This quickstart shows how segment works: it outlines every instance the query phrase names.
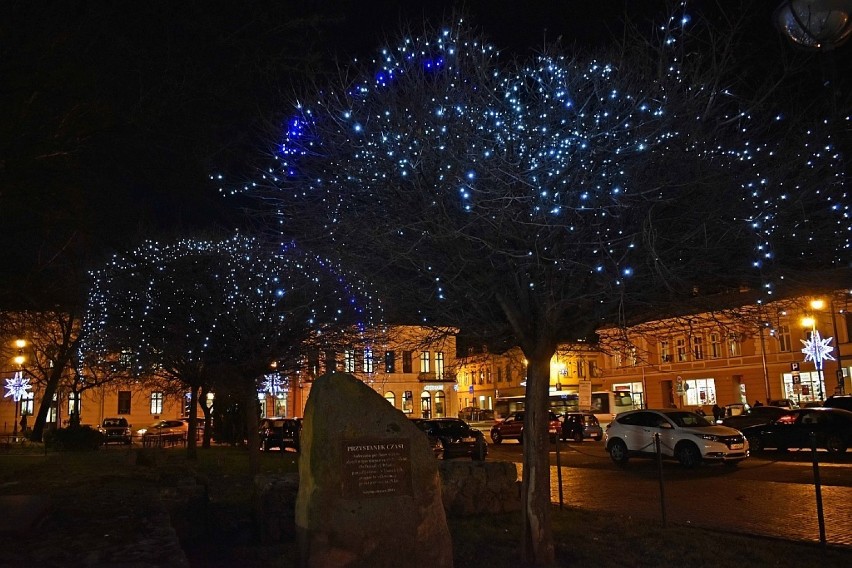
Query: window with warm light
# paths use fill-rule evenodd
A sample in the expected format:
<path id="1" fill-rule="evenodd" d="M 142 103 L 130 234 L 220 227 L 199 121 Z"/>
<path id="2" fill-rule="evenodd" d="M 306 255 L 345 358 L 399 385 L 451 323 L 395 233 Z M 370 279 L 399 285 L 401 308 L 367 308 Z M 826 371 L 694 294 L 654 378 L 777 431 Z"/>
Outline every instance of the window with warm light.
<path id="1" fill-rule="evenodd" d="M 444 353 L 439 351 L 440 352 L 435 352 L 435 369 L 436 379 L 440 380 L 444 380 L 444 367 L 445 369 Z"/>
<path id="2" fill-rule="evenodd" d="M 150 397 L 150 413 L 154 415 L 158 415 L 162 413 L 163 409 L 163 405 L 164 397 L 163 392 L 159 391 L 152 391 Z"/>

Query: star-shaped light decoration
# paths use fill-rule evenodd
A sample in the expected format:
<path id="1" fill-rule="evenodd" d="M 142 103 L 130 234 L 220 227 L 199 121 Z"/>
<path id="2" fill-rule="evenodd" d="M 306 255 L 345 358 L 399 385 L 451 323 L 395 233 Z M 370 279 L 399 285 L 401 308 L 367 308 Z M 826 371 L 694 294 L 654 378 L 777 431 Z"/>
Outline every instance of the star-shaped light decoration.
<path id="1" fill-rule="evenodd" d="M 24 378 L 21 371 L 17 371 L 12 379 L 5 379 L 7 392 L 3 397 L 11 397 L 16 403 L 26 396 L 31 389 L 30 379 Z"/>
<path id="2" fill-rule="evenodd" d="M 800 340 L 805 347 L 801 351 L 805 354 L 804 362 L 813 361 L 818 369 L 822 369 L 822 364 L 824 360 L 835 360 L 831 354 L 834 348 L 829 345 L 833 339 L 833 337 L 822 339 L 818 330 L 814 330 L 808 340 Z"/>
<path id="3" fill-rule="evenodd" d="M 286 386 L 279 373 L 272 373 L 274 374 L 265 375 L 264 379 L 261 384 L 262 392 L 266 392 L 274 396 L 276 396 L 284 392 Z"/>

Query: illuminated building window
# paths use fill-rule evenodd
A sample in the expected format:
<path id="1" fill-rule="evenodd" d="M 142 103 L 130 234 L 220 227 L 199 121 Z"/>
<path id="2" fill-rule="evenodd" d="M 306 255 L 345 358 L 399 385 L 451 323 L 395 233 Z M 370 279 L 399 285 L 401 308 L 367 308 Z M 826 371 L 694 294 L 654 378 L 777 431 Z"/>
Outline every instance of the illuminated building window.
<path id="1" fill-rule="evenodd" d="M 163 392 L 157 391 L 152 391 L 150 398 L 150 413 L 156 415 L 162 414 L 163 409 Z"/>
<path id="2" fill-rule="evenodd" d="M 444 379 L 444 352 L 435 352 L 435 369 L 436 379 L 440 380 Z"/>

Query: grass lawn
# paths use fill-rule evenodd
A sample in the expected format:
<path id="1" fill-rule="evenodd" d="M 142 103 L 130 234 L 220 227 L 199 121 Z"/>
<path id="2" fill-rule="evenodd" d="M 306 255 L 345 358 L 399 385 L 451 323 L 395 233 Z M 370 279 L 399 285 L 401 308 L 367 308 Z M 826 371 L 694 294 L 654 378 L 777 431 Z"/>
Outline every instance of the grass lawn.
<path id="1" fill-rule="evenodd" d="M 168 487 L 187 475 L 206 481 L 210 500 L 203 513 L 186 511 L 186 518 L 173 520 L 176 526 L 189 522 L 215 526 L 209 534 L 184 544 L 196 566 L 294 567 L 295 547 L 293 542 L 260 546 L 251 536 L 253 483 L 247 474 L 247 454 L 243 448 L 218 447 L 199 451 L 197 461 L 187 461 L 183 448 L 131 453 L 125 448 L 111 448 L 95 452 L 44 453 L 42 449 L 20 454 L 0 453 L 0 495 L 25 494 L 48 495 L 68 510 L 78 511 L 79 520 L 88 527 L 106 514 L 102 509 L 87 516 L 102 487 Z M 643 567 L 676 567 L 765 566 L 799 568 L 807 565 L 827 568 L 852 566 L 852 549 L 822 548 L 817 545 L 710 531 L 677 525 L 663 529 L 656 518 L 640 519 L 569 508 L 553 508 L 553 527 L 559 566 L 604 568 Z M 456 568 L 478 567 L 499 568 L 521 566 L 520 514 L 448 518 L 453 541 Z M 87 544 L 80 539 L 95 538 L 103 531 L 75 531 L 75 523 L 53 523 L 48 520 L 50 538 L 64 539 L 85 551 Z M 262 455 L 262 470 L 267 473 L 296 471 L 296 453 L 270 452 Z M 13 565 L 5 561 L 0 546 L 0 566 Z"/>

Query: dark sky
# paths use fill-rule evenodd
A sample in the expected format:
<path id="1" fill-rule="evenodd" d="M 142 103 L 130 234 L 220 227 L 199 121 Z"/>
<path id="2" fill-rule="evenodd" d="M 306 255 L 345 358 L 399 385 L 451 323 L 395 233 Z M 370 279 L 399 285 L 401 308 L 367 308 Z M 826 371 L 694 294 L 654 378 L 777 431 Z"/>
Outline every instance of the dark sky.
<path id="1" fill-rule="evenodd" d="M 232 181 L 250 177 L 268 153 L 294 85 L 323 76 L 356 56 L 369 56 L 407 22 L 416 30 L 424 19 L 444 22 L 453 9 L 464 11 L 501 49 L 523 55 L 561 37 L 563 45 L 598 45 L 621 33 L 623 17 L 645 30 L 651 17 L 661 15 L 666 2 L 659 0 L 554 0 L 548 1 L 466 0 L 221 1 L 7 0 L 0 2 L 0 249 L 0 306 L 76 295 L 87 270 L 111 252 L 125 250 L 143 238 L 168 237 L 216 228 L 227 230 L 247 224 L 240 216 L 240 203 L 220 198 L 208 175 L 224 171 Z M 786 49 L 768 20 L 772 2 L 763 1 L 749 18 L 748 41 L 742 50 L 743 64 L 762 65 Z M 718 17 L 712 1 L 695 1 L 696 15 L 707 6 L 707 17 Z"/>

